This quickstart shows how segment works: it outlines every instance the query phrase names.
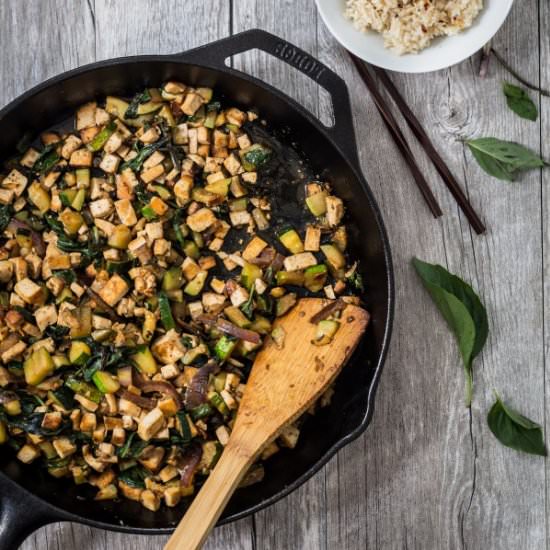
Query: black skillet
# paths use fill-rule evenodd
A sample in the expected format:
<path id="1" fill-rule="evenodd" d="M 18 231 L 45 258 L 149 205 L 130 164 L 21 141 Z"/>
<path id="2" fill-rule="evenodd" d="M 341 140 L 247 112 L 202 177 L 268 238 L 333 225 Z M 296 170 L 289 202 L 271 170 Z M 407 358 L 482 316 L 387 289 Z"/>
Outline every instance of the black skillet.
<path id="1" fill-rule="evenodd" d="M 360 170 L 348 92 L 344 81 L 327 67 L 292 44 L 261 30 L 252 30 L 176 55 L 131 57 L 104 61 L 76 69 L 53 78 L 27 92 L 0 111 L 0 152 L 4 160 L 14 153 L 14 147 L 26 133 L 37 133 L 64 120 L 82 103 L 108 94 L 129 96 L 147 86 L 157 86 L 170 79 L 212 87 L 230 102 L 245 107 L 256 107 L 287 144 L 295 144 L 311 168 L 333 184 L 337 194 L 346 201 L 351 235 L 351 254 L 360 260 L 366 290 L 365 299 L 372 316 L 371 326 L 362 345 L 338 379 L 334 398 L 330 406 L 305 422 L 298 447 L 292 451 L 282 451 L 267 461 L 265 479 L 261 483 L 239 490 L 231 500 L 220 521 L 225 523 L 247 516 L 277 501 L 301 485 L 324 465 L 339 449 L 362 433 L 371 420 L 375 393 L 390 339 L 394 301 L 393 274 L 389 244 L 378 207 Z M 93 501 L 84 486 L 77 487 L 67 480 L 56 480 L 36 467 L 22 465 L 6 447 L 0 449 L 0 550 L 13 550 L 34 530 L 45 524 L 60 521 L 73 521 L 101 528 L 139 534 L 169 534 L 184 512 L 185 504 L 153 513 L 132 502 L 126 501 L 102 503 Z M 334 126 L 326 127 L 296 102 L 278 90 L 250 76 L 225 66 L 225 58 L 252 49 L 264 50 L 304 73 L 329 92 L 334 110 Z"/>

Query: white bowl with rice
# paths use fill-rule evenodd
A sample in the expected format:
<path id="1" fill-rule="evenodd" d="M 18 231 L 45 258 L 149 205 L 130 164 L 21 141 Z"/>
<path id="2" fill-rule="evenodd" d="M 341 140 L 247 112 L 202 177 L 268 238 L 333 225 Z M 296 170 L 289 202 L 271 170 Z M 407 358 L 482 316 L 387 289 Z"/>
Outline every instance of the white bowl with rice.
<path id="1" fill-rule="evenodd" d="M 389 70 L 412 73 L 429 72 L 449 67 L 469 57 L 479 50 L 495 35 L 505 20 L 513 4 L 513 0 L 316 0 L 317 7 L 326 25 L 338 41 L 347 49 L 367 62 Z"/>

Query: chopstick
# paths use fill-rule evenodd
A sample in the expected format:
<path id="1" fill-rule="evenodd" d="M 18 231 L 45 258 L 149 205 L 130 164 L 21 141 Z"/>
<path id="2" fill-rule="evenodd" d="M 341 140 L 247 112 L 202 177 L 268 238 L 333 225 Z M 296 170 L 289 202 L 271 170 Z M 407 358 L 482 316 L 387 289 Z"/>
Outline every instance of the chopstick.
<path id="1" fill-rule="evenodd" d="M 384 69 L 374 67 L 375 72 L 401 112 L 409 127 L 424 149 L 449 190 L 455 199 L 474 230 L 477 234 L 481 234 L 485 232 L 486 228 L 464 193 L 462 189 L 444 161 L 435 148 L 429 137 L 416 117 L 406 103 L 404 99 Z"/>
<path id="2" fill-rule="evenodd" d="M 381 116 L 407 164 L 413 176 L 415 182 L 434 218 L 438 218 L 442 215 L 442 211 L 426 180 L 423 175 L 399 126 L 383 97 L 378 90 L 375 80 L 364 63 L 350 52 L 348 52 L 360 75 L 370 92 L 374 100 L 376 106 Z"/>
<path id="3" fill-rule="evenodd" d="M 474 230 L 478 234 L 482 234 L 486 230 L 485 226 L 467 198 L 459 184 L 433 145 L 426 132 L 397 89 L 385 71 L 374 66 L 376 74 L 396 104 L 411 130 L 425 151 Z M 391 112 L 388 104 L 379 91 L 375 80 L 368 68 L 367 64 L 350 52 L 348 52 L 362 79 L 369 90 L 380 113 L 394 140 L 399 148 L 414 176 L 415 180 L 434 216 L 439 217 L 433 211 L 434 203 L 436 210 L 441 211 L 422 174 L 419 179 L 415 174 L 419 169 L 404 136 Z M 429 198 L 429 196 L 433 197 L 433 204 Z"/>

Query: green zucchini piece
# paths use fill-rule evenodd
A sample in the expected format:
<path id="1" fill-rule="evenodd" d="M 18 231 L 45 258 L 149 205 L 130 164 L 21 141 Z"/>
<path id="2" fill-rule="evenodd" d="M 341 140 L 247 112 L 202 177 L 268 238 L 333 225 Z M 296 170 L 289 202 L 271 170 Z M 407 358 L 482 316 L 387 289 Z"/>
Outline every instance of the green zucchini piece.
<path id="1" fill-rule="evenodd" d="M 76 194 L 71 204 L 71 207 L 76 210 L 79 211 L 81 210 L 84 204 L 86 197 L 86 189 L 82 188 L 77 190 Z"/>
<path id="2" fill-rule="evenodd" d="M 328 272 L 326 264 L 317 264 L 319 265 L 312 266 L 306 269 L 304 273 L 304 285 L 309 291 L 314 292 L 319 292 L 325 285 L 327 278 Z"/>
<path id="3" fill-rule="evenodd" d="M 240 309 L 234 306 L 229 306 L 224 309 L 224 313 L 229 320 L 233 323 L 241 328 L 250 328 L 251 322 L 243 313 Z"/>
<path id="4" fill-rule="evenodd" d="M 221 455 L 223 451 L 223 446 L 217 441 L 205 441 L 202 446 L 202 457 L 198 467 L 203 474 L 206 474 L 212 470 L 215 466 Z"/>
<path id="5" fill-rule="evenodd" d="M 143 207 L 142 206 L 141 213 L 148 221 L 154 220 L 158 217 L 156 213 L 152 207 L 148 205 L 147 205 Z"/>
<path id="6" fill-rule="evenodd" d="M 302 286 L 304 283 L 304 273 L 301 271 L 280 271 L 276 273 L 276 281 L 277 285 L 289 285 Z"/>
<path id="7" fill-rule="evenodd" d="M 330 268 L 334 276 L 340 279 L 344 279 L 345 258 L 341 251 L 333 244 L 325 244 L 320 247 L 322 251 L 326 257 Z"/>
<path id="8" fill-rule="evenodd" d="M 130 357 L 135 363 L 138 369 L 142 372 L 146 374 L 154 375 L 158 371 L 158 367 L 155 359 L 152 354 L 150 349 L 146 346 L 141 346 L 137 348 L 137 352 Z"/>
<path id="9" fill-rule="evenodd" d="M 200 252 L 199 248 L 195 242 L 190 240 L 186 240 L 182 248 L 185 255 L 192 258 L 193 259 L 197 260 L 200 256 Z"/>
<path id="10" fill-rule="evenodd" d="M 63 206 L 70 207 L 77 193 L 77 189 L 64 189 L 59 193 L 59 197 Z"/>
<path id="11" fill-rule="evenodd" d="M 165 291 L 170 291 L 178 289 L 183 285 L 184 280 L 182 271 L 180 267 L 174 266 L 176 267 L 172 267 L 165 272 L 163 277 L 162 288 Z"/>
<path id="12" fill-rule="evenodd" d="M 217 391 L 213 391 L 208 394 L 208 399 L 212 406 L 214 406 L 221 414 L 225 416 L 229 413 L 229 409 L 227 405 L 221 396 Z"/>
<path id="13" fill-rule="evenodd" d="M 326 204 L 327 191 L 321 191 L 312 195 L 311 195 L 305 199 L 306 204 L 311 212 L 314 216 L 319 217 L 325 214 L 327 209 Z"/>
<path id="14" fill-rule="evenodd" d="M 195 277 L 185 286 L 184 291 L 187 295 L 194 296 L 199 295 L 203 288 L 206 281 L 208 275 L 208 271 L 199 271 Z"/>
<path id="15" fill-rule="evenodd" d="M 241 272 L 240 279 L 242 284 L 249 290 L 251 289 L 255 281 L 262 278 L 262 271 L 260 267 L 251 263 L 245 262 Z"/>
<path id="16" fill-rule="evenodd" d="M 216 343 L 214 351 L 216 355 L 220 361 L 224 361 L 228 359 L 235 348 L 237 344 L 237 339 L 224 335 Z"/>
<path id="17" fill-rule="evenodd" d="M 316 334 L 314 340 L 312 340 L 312 343 L 319 346 L 322 345 L 326 345 L 330 343 L 340 326 L 340 322 L 333 320 L 321 320 L 318 324 Z"/>
<path id="18" fill-rule="evenodd" d="M 104 127 L 92 140 L 87 146 L 90 151 L 96 152 L 101 150 L 104 146 L 111 136 L 115 131 L 117 127 L 115 123 L 111 121 L 111 122 Z"/>
<path id="19" fill-rule="evenodd" d="M 168 189 L 162 185 L 158 184 L 156 184 L 151 186 L 151 187 L 161 199 L 165 200 L 169 200 L 172 198 L 172 194 L 169 189 Z"/>
<path id="20" fill-rule="evenodd" d="M 118 380 L 109 373 L 104 371 L 96 371 L 92 377 L 92 380 L 101 393 L 106 394 L 112 394 L 117 392 L 120 388 L 120 384 Z"/>
<path id="21" fill-rule="evenodd" d="M 51 356 L 47 350 L 43 347 L 36 351 L 24 362 L 23 366 L 26 383 L 29 385 L 35 386 L 39 384 L 53 372 L 55 368 L 55 365 Z"/>
<path id="22" fill-rule="evenodd" d="M 165 330 L 169 330 L 174 329 L 176 325 L 172 314 L 171 309 L 170 303 L 168 298 L 164 292 L 160 292 L 158 296 L 160 318 Z"/>
<path id="23" fill-rule="evenodd" d="M 85 342 L 81 341 L 73 341 L 71 345 L 69 352 L 69 360 L 71 364 L 78 365 L 80 366 L 85 364 L 91 356 L 91 350 L 89 346 Z"/>
<path id="24" fill-rule="evenodd" d="M 292 228 L 287 229 L 282 231 L 279 235 L 279 240 L 292 254 L 296 254 L 304 252 L 304 246 L 302 241 L 299 235 L 296 230 Z"/>
<path id="25" fill-rule="evenodd" d="M 104 396 L 97 388 L 90 384 L 71 375 L 65 380 L 65 385 L 74 392 L 94 402 L 99 404 Z"/>

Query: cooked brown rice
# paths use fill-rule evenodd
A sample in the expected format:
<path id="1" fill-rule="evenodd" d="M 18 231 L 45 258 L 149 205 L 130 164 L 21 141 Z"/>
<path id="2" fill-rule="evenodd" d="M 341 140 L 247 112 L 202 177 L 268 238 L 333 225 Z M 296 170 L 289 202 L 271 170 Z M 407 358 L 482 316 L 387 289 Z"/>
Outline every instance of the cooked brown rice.
<path id="1" fill-rule="evenodd" d="M 471 26 L 473 22 L 483 7 L 483 0 L 346 0 L 346 15 L 360 31 L 375 30 L 383 35 L 385 46 L 399 54 L 410 53 L 415 53 L 427 47 L 435 37 L 456 34 Z"/>

